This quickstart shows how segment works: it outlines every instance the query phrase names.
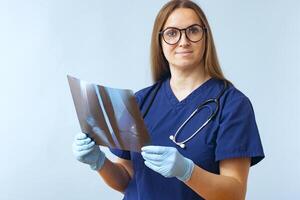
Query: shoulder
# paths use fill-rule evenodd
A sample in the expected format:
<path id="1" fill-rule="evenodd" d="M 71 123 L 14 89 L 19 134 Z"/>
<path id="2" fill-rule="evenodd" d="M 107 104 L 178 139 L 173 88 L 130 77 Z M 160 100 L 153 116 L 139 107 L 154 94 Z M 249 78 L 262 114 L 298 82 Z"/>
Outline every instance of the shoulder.
<path id="1" fill-rule="evenodd" d="M 234 85 L 229 81 L 213 78 L 210 85 L 213 87 L 208 87 L 208 94 L 212 95 L 213 96 L 220 96 L 220 98 L 219 100 L 221 105 L 225 103 L 226 104 L 232 102 L 248 100 L 250 99 L 241 91 Z M 223 89 L 225 91 L 222 93 Z M 225 84 L 226 82 L 226 86 Z"/>
<path id="2" fill-rule="evenodd" d="M 241 91 L 235 86 L 231 83 L 228 83 L 222 99 L 221 101 L 226 104 L 236 102 L 234 103 L 241 102 L 245 102 L 249 101 L 250 103 L 250 99 Z"/>
<path id="3" fill-rule="evenodd" d="M 235 112 L 242 114 L 251 113 L 253 113 L 253 109 L 252 104 L 248 96 L 247 96 L 241 91 L 232 84 L 230 83 L 228 83 L 226 90 L 225 90 L 223 95 L 220 99 L 220 105 L 221 113 L 224 115 L 229 115 L 234 113 Z"/>
<path id="4" fill-rule="evenodd" d="M 159 83 L 157 82 L 151 85 L 141 89 L 135 92 L 134 95 L 139 105 L 141 105 L 141 104 L 144 100 Z"/>

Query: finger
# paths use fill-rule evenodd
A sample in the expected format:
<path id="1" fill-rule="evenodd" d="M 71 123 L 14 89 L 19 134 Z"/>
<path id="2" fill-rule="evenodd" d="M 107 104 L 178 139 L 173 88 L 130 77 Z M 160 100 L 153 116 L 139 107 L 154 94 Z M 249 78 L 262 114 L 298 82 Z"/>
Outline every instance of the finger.
<path id="1" fill-rule="evenodd" d="M 79 132 L 81 133 L 76 134 L 75 139 L 80 140 L 84 139 L 88 137 L 85 133 Z"/>
<path id="2" fill-rule="evenodd" d="M 92 139 L 88 137 L 88 138 L 83 139 L 81 140 L 77 140 L 75 141 L 76 145 L 80 146 L 88 144 L 93 141 L 92 140 Z"/>
<path id="3" fill-rule="evenodd" d="M 147 160 L 147 162 L 152 164 L 153 165 L 158 167 L 162 167 L 162 166 L 166 165 L 166 163 L 160 160 L 151 160 L 145 159 L 146 162 Z"/>
<path id="4" fill-rule="evenodd" d="M 93 142 L 88 143 L 90 144 L 79 146 L 75 146 L 75 149 L 78 151 L 82 151 L 94 148 L 95 144 L 94 140 Z"/>
<path id="5" fill-rule="evenodd" d="M 169 148 L 171 147 L 157 146 L 145 146 L 140 149 L 144 152 L 151 154 L 162 154 L 166 152 L 168 148 Z"/>
<path id="6" fill-rule="evenodd" d="M 85 150 L 76 152 L 77 157 L 79 158 L 86 155 L 92 151 L 94 149 L 92 148 Z"/>
<path id="7" fill-rule="evenodd" d="M 157 172 L 161 171 L 160 170 L 160 167 L 157 166 L 150 162 L 146 161 L 144 162 L 147 167 Z"/>
<path id="8" fill-rule="evenodd" d="M 142 154 L 142 156 L 145 160 L 154 161 L 161 161 L 165 158 L 163 157 L 159 154 L 153 154 L 144 152 L 140 153 Z"/>

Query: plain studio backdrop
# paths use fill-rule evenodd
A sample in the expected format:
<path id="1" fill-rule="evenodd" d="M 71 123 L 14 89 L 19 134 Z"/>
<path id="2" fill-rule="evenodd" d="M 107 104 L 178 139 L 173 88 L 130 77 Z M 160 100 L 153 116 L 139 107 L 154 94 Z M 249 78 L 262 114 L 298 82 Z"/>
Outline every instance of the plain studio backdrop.
<path id="1" fill-rule="evenodd" d="M 151 32 L 155 17 L 159 10 L 167 1 L 163 0 L 148 1 L 134 0 L 129 1 L 79 0 L 30 0 L 26 1 L 16 0 L 0 0 L 0 112 L 1 133 L 0 200 L 61 200 L 106 199 L 117 200 L 122 198 L 122 194 L 109 188 L 98 175 L 87 166 L 79 162 L 73 157 L 71 147 L 74 136 L 80 129 L 67 81 L 66 75 L 70 74 L 91 82 L 119 88 L 128 88 L 136 91 L 151 84 L 149 56 Z M 212 0 L 208 1 L 200 0 L 198 2 L 205 12 L 211 26 L 220 62 L 225 75 L 243 92 L 249 97 L 253 105 L 266 156 L 264 160 L 250 170 L 247 199 L 251 200 L 280 199 L 300 199 L 299 189 L 300 169 L 300 122 L 299 113 L 300 91 L 299 87 L 300 73 L 300 3 L 296 0 L 254 0 L 250 1 L 232 0 L 222 1 Z M 106 148 L 102 148 L 110 159 L 116 159 Z"/>

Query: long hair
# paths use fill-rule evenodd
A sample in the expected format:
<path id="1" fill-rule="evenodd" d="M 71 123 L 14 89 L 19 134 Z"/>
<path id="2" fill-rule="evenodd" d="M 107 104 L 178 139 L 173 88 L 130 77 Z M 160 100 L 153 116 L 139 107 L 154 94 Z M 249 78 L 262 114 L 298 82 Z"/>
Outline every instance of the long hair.
<path id="1" fill-rule="evenodd" d="M 164 5 L 161 9 L 156 17 L 154 24 L 152 33 L 150 59 L 152 75 L 153 82 L 157 82 L 171 76 L 168 62 L 165 57 L 161 45 L 161 37 L 159 33 L 164 26 L 166 21 L 170 15 L 175 9 L 180 8 L 186 8 L 193 9 L 200 19 L 200 20 L 206 28 L 205 51 L 203 57 L 204 67 L 205 72 L 212 77 L 217 79 L 226 80 L 220 67 L 212 35 L 211 30 L 205 15 L 201 8 L 195 3 L 191 1 L 187 0 L 172 0 Z"/>

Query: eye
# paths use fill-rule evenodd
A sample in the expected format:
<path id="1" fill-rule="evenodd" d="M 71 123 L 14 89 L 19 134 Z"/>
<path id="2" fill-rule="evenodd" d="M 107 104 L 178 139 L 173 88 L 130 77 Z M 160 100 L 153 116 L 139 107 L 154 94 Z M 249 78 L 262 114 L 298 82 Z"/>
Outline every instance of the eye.
<path id="1" fill-rule="evenodd" d="M 196 26 L 192 26 L 194 27 L 190 27 L 188 30 L 189 33 L 196 34 L 200 32 L 200 27 Z"/>
<path id="2" fill-rule="evenodd" d="M 165 31 L 165 35 L 169 37 L 176 37 L 178 33 L 179 32 L 175 29 L 168 29 Z"/>

